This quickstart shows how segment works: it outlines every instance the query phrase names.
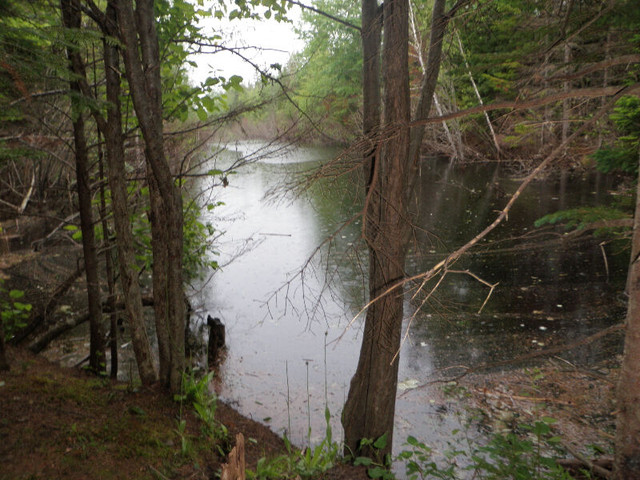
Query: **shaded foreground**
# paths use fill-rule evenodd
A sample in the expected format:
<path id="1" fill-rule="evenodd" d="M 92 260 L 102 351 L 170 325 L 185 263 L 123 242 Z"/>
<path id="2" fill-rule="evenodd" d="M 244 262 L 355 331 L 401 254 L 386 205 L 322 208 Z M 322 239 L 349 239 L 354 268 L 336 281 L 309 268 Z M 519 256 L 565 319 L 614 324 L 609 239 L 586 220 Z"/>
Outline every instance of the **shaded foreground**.
<path id="1" fill-rule="evenodd" d="M 82 371 L 62 368 L 42 358 L 18 349 L 10 349 L 8 353 L 12 367 L 11 372 L 0 372 L 0 480 L 37 479 L 156 479 L 160 478 L 199 479 L 217 478 L 226 454 L 232 446 L 226 441 L 213 442 L 201 432 L 201 424 L 195 417 L 190 406 L 173 402 L 165 391 L 153 389 L 133 390 L 129 385 L 89 376 Z M 246 467 L 254 470 L 259 459 L 286 453 L 284 441 L 266 427 L 241 415 L 223 403 L 217 402 L 216 419 L 228 428 L 228 439 L 233 439 L 238 432 L 246 438 Z M 318 478 L 339 480 L 367 478 L 363 469 L 340 464 Z M 186 430 L 180 432 L 179 419 L 186 420 Z"/>

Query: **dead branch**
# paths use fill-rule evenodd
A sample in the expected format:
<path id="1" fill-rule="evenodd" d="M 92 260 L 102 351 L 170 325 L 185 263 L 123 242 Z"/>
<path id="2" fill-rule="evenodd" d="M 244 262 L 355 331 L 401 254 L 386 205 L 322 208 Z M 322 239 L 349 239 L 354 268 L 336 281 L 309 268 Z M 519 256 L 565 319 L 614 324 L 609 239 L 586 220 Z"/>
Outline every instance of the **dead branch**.
<path id="1" fill-rule="evenodd" d="M 84 273 L 84 263 L 81 263 L 74 272 L 69 275 L 54 291 L 49 298 L 46 304 L 41 311 L 35 314 L 29 324 L 19 331 L 16 334 L 11 340 L 12 344 L 17 345 L 23 341 L 37 328 L 45 321 L 49 313 L 54 310 L 61 300 L 63 295 L 67 292 L 76 281 Z"/>
<path id="2" fill-rule="evenodd" d="M 616 86 L 593 88 L 575 89 L 568 92 L 561 92 L 534 99 L 510 101 L 499 102 L 477 106 L 440 116 L 418 119 L 410 123 L 409 126 L 415 126 L 441 122 L 475 114 L 498 110 L 517 110 L 528 109 L 553 103 L 570 98 L 595 98 L 613 96 L 616 100 L 625 95 L 635 94 L 640 88 L 640 83 L 624 87 Z"/>
<path id="3" fill-rule="evenodd" d="M 640 54 L 629 54 L 595 63 L 594 63 L 579 71 L 569 74 L 560 74 L 544 79 L 548 82 L 553 81 L 563 81 L 574 80 L 583 78 L 589 74 L 614 66 L 636 63 L 640 63 Z M 535 75 L 534 80 L 543 80 Z"/>
<path id="4" fill-rule="evenodd" d="M 562 440 L 562 446 L 581 463 L 581 466 L 585 466 L 591 471 L 606 479 L 613 479 L 613 471 L 603 467 L 595 462 L 590 460 L 583 455 L 574 448 L 568 443 Z M 567 464 L 563 465 L 559 460 L 558 464 L 564 467 Z"/>

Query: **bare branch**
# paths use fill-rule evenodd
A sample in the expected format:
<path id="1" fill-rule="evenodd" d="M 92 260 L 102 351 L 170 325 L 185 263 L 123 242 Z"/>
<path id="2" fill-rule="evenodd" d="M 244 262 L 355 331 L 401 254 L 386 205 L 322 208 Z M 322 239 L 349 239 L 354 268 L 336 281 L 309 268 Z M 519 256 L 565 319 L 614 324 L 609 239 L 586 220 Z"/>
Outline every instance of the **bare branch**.
<path id="1" fill-rule="evenodd" d="M 519 110 L 532 108 L 557 102 L 567 98 L 595 98 L 611 96 L 615 96 L 616 100 L 624 95 L 636 94 L 640 88 L 640 84 L 636 84 L 629 86 L 615 86 L 595 88 L 575 89 L 568 92 L 563 92 L 532 99 L 500 102 L 483 105 L 480 105 L 441 116 L 418 119 L 412 122 L 410 126 L 436 123 L 479 113 L 497 110 Z"/>
<path id="2" fill-rule="evenodd" d="M 314 12 L 318 14 L 326 17 L 336 22 L 348 27 L 356 30 L 360 32 L 361 28 L 347 21 L 348 20 L 341 19 L 321 10 L 318 9 L 312 6 L 309 6 L 295 0 L 284 0 L 289 3 Z"/>

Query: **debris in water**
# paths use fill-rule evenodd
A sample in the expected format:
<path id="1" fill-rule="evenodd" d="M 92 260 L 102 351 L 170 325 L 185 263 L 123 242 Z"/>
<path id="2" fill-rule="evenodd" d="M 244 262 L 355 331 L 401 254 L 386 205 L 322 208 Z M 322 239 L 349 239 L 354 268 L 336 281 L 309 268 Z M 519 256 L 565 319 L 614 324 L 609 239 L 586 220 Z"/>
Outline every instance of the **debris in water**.
<path id="1" fill-rule="evenodd" d="M 408 379 L 398 383 L 397 388 L 400 392 L 401 391 L 409 390 L 417 388 L 419 384 L 418 380 L 414 379 Z"/>

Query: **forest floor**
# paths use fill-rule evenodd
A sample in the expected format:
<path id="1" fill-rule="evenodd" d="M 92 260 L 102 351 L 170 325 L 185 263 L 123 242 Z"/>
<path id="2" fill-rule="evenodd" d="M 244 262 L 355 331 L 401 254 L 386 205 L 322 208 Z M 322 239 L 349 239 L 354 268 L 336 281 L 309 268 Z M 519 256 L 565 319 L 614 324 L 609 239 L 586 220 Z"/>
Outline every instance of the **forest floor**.
<path id="1" fill-rule="evenodd" d="M 284 441 L 265 426 L 242 416 L 224 403 L 218 402 L 215 414 L 216 421 L 227 428 L 227 436 L 215 440 L 202 433 L 202 422 L 195 417 L 192 406 L 174 401 L 160 388 L 133 388 L 129 385 L 98 378 L 78 369 L 63 368 L 43 358 L 20 349 L 11 348 L 8 353 L 12 369 L 8 372 L 0 372 L 0 480 L 53 479 L 79 480 L 94 479 L 215 479 L 238 432 L 244 434 L 247 468 L 255 471 L 260 458 L 273 458 L 287 453 Z M 328 471 L 313 478 L 341 480 L 368 478 L 363 469 L 340 463 Z M 184 420 L 185 429 L 180 428 L 180 420 Z"/>

